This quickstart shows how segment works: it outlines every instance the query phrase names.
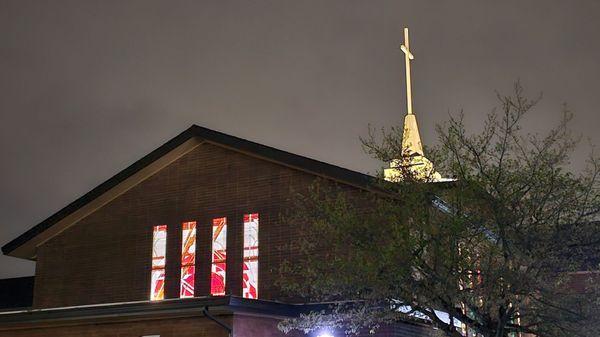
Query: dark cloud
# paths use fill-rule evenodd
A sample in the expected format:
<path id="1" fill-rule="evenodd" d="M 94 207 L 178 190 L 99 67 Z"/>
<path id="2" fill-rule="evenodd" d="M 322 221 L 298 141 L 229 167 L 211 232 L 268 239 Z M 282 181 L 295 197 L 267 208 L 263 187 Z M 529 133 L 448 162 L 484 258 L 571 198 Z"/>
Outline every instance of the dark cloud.
<path id="1" fill-rule="evenodd" d="M 0 0 L 0 243 L 5 243 L 194 123 L 360 171 L 374 171 L 379 165 L 361 152 L 358 137 L 365 134 L 368 123 L 381 126 L 400 123 L 405 110 L 402 53 L 397 49 L 402 39 L 402 26 L 411 28 L 411 48 L 416 58 L 413 64 L 415 109 L 425 143 L 435 143 L 434 124 L 447 119 L 447 113 L 465 109 L 468 124 L 477 128 L 485 114 L 496 104 L 494 90 L 508 91 L 517 77 L 534 94 L 543 90 L 545 99 L 527 121 L 533 130 L 540 130 L 557 120 L 560 104 L 567 101 L 577 114 L 573 129 L 600 144 L 597 134 L 600 78 L 600 1 L 347 1 L 48 1 Z M 32 264 L 0 256 L 0 278 L 34 273 Z M 583 153 L 574 159 L 576 164 L 583 160 Z"/>

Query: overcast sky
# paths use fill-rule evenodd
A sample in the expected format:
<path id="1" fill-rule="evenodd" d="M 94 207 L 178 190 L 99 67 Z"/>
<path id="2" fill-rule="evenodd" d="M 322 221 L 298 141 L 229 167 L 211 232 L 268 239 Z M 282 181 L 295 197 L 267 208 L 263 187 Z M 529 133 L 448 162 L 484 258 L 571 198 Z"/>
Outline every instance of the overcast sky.
<path id="1" fill-rule="evenodd" d="M 576 114 L 572 129 L 600 145 L 598 106 L 600 102 L 600 1 L 456 1 L 300 1 L 44 1 L 0 0 L 0 245 L 8 242 L 194 123 L 254 141 L 363 172 L 374 172 L 379 164 L 362 153 L 358 137 L 366 133 L 368 125 L 388 126 L 401 123 L 405 111 L 404 60 L 399 48 L 403 26 L 410 26 L 411 38 L 414 107 L 424 144 L 435 144 L 435 124 L 464 108 L 468 125 L 476 131 L 485 115 L 496 105 L 494 90 L 507 92 L 518 77 L 532 96 L 543 91 L 544 99 L 526 122 L 535 131 L 542 130 L 558 120 L 561 103 L 567 102 Z M 0 278 L 34 274 L 34 263 L 0 255 Z M 577 166 L 584 158 L 582 151 L 575 159 Z"/>

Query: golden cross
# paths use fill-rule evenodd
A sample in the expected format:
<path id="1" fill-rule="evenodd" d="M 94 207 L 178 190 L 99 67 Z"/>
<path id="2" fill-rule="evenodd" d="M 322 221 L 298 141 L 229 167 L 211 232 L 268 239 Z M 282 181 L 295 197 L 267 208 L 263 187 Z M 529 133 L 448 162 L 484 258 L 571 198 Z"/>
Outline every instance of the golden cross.
<path id="1" fill-rule="evenodd" d="M 407 110 L 408 114 L 413 114 L 412 107 L 412 102 L 411 81 L 410 60 L 415 59 L 411 52 L 409 47 L 409 43 L 408 28 L 404 28 L 404 44 L 399 47 L 405 54 L 406 79 L 407 101 Z"/>

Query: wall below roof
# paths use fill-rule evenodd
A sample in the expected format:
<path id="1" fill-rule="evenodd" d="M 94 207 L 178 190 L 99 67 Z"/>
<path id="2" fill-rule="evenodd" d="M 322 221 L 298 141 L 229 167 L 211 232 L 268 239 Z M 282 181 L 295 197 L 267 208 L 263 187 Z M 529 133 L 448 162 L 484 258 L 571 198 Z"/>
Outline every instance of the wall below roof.
<path id="1" fill-rule="evenodd" d="M 163 337 L 227 337 L 227 332 L 220 326 L 204 317 L 188 317 L 184 318 L 157 318 L 150 320 L 146 319 L 142 320 L 118 322 L 102 320 L 80 323 L 63 324 L 59 326 L 49 323 L 27 327 L 21 327 L 13 329 L 6 329 L 0 325 L 0 337 L 97 337 L 113 336 L 126 337 L 158 336 Z M 231 321 L 231 317 L 218 317 L 229 325 Z"/>
<path id="2" fill-rule="evenodd" d="M 0 325 L 0 337 L 73 337 L 77 336 L 100 337 L 110 336 L 129 337 L 157 336 L 164 337 L 228 337 L 226 330 L 213 321 L 201 315 L 201 307 L 198 307 L 197 314 L 190 316 L 179 316 L 155 314 L 151 317 L 140 316 L 136 317 L 128 317 L 117 315 L 113 317 L 95 318 L 90 318 L 82 320 L 64 320 L 24 323 L 8 325 Z M 318 337 L 319 331 L 306 334 L 299 331 L 295 331 L 285 334 L 276 328 L 281 319 L 258 313 L 249 314 L 245 313 L 215 315 L 216 319 L 232 328 L 232 337 Z M 440 336 L 437 331 L 428 325 L 399 322 L 394 324 L 383 326 L 373 334 L 366 331 L 359 332 L 355 337 L 435 337 Z M 340 330 L 328 330 L 334 337 L 345 337 L 344 332 Z"/>

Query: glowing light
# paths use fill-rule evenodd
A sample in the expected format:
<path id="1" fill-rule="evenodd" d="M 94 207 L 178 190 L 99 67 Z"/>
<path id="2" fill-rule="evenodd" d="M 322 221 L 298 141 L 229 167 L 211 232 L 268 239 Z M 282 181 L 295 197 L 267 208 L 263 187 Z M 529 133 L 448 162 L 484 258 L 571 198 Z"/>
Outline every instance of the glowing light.
<path id="1" fill-rule="evenodd" d="M 253 214 L 244 214 L 244 241 L 243 264 L 243 289 L 242 294 L 244 298 L 258 299 L 258 266 L 259 244 L 258 238 L 259 222 L 259 216 L 257 212 Z"/>
<path id="2" fill-rule="evenodd" d="M 333 335 L 327 332 L 324 332 L 320 334 L 316 337 L 334 337 Z"/>

